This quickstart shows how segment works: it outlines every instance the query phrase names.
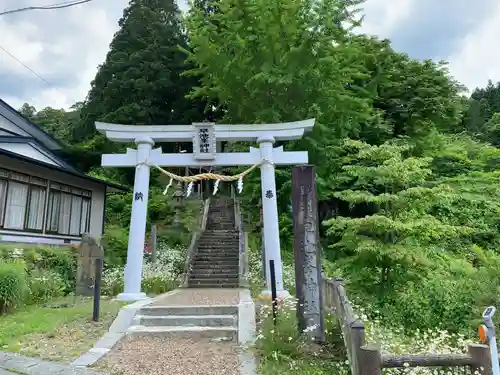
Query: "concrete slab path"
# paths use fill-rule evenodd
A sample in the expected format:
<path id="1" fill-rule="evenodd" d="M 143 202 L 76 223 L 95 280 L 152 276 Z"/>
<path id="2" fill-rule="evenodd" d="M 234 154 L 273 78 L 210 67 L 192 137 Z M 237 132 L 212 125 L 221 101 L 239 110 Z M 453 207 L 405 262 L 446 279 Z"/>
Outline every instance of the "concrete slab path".
<path id="1" fill-rule="evenodd" d="M 13 353 L 0 352 L 0 375 L 15 375 L 13 374 L 39 375 L 108 375 L 107 373 L 99 372 L 92 369 L 84 368 L 79 368 L 50 361 L 27 357 Z"/>

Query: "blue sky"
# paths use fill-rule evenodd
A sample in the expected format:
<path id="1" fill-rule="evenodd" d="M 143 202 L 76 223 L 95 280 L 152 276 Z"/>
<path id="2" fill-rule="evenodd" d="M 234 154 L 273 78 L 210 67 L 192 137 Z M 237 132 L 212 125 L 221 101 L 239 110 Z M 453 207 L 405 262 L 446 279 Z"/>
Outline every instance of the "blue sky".
<path id="1" fill-rule="evenodd" d="M 99 64 L 103 62 L 110 42 L 117 27 L 117 22 L 129 0 L 94 0 L 89 3 L 62 10 L 25 12 L 12 15 L 0 16 L 0 97 L 16 107 L 27 101 L 39 109 L 47 106 L 68 108 L 73 103 L 84 99 Z M 471 89 L 477 86 L 484 86 L 488 79 L 500 80 L 500 50 L 495 47 L 500 36 L 500 1 L 491 0 L 371 0 L 365 2 L 365 22 L 361 31 L 392 40 L 394 48 L 416 58 L 429 58 L 449 61 L 452 74 L 461 82 Z M 1 0 L 0 11 L 24 6 L 41 5 L 55 3 L 51 0 Z M 32 72 L 9 55 L 2 47 L 36 73 Z M 181 8 L 186 8 L 185 1 L 179 0 Z"/>

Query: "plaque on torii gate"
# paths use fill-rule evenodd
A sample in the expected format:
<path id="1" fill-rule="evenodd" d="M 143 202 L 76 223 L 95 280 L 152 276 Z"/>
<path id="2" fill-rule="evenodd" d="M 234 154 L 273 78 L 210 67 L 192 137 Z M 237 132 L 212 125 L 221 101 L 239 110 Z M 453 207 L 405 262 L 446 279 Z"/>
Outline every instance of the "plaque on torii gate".
<path id="1" fill-rule="evenodd" d="M 264 242 L 266 261 L 274 260 L 275 267 L 276 287 L 279 297 L 285 297 L 289 295 L 283 286 L 275 176 L 275 166 L 284 165 L 300 165 L 308 163 L 308 154 L 304 151 L 284 151 L 282 147 L 273 148 L 273 144 L 277 141 L 293 140 L 302 138 L 304 134 L 313 129 L 315 122 L 314 118 L 302 121 L 268 124 L 246 124 L 232 125 L 208 123 L 194 123 L 190 125 L 125 125 L 96 122 L 96 129 L 104 133 L 109 140 L 126 143 L 135 142 L 138 149 L 127 149 L 125 154 L 102 154 L 102 167 L 136 167 L 127 258 L 124 281 L 124 292 L 118 296 L 118 300 L 133 301 L 147 298 L 141 290 L 143 254 L 146 226 L 150 171 L 150 166 L 169 167 L 240 166 L 249 166 L 259 164 L 261 172 L 261 189 L 263 206 Z M 247 152 L 216 153 L 216 141 L 253 141 L 259 144 L 259 149 L 253 147 Z M 162 153 L 161 148 L 153 149 L 155 142 L 193 142 L 193 153 Z M 271 295 L 270 270 L 266 268 L 267 289 L 262 293 Z"/>

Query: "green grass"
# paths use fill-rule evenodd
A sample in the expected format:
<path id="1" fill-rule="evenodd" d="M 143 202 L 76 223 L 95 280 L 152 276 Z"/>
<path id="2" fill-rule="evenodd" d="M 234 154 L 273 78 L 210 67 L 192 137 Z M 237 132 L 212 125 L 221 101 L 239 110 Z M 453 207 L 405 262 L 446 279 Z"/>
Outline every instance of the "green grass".
<path id="1" fill-rule="evenodd" d="M 0 317 L 0 344 L 2 351 L 15 352 L 24 355 L 65 362 L 71 361 L 91 348 L 95 343 L 108 329 L 120 309 L 125 304 L 106 298 L 101 298 L 101 313 L 99 322 L 92 322 L 92 298 L 76 297 L 68 297 L 42 306 L 32 306 Z"/>

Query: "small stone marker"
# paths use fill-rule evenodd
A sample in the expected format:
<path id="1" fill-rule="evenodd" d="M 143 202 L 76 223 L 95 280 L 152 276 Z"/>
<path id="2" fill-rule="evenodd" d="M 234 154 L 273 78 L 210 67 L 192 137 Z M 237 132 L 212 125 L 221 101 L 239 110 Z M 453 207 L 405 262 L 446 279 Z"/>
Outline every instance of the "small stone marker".
<path id="1" fill-rule="evenodd" d="M 76 295 L 83 296 L 93 296 L 94 291 L 94 281 L 96 270 L 96 259 L 103 259 L 104 255 L 104 252 L 101 246 L 96 239 L 85 233 L 82 237 L 82 241 L 79 249 L 79 253 L 77 259 Z"/>
<path id="2" fill-rule="evenodd" d="M 322 303 L 322 290 L 319 233 L 316 190 L 315 171 L 314 166 L 299 166 L 292 168 L 292 196 L 294 240 L 295 269 L 298 325 L 301 332 L 305 331 L 310 338 L 320 342 L 324 341 L 324 315 Z"/>

